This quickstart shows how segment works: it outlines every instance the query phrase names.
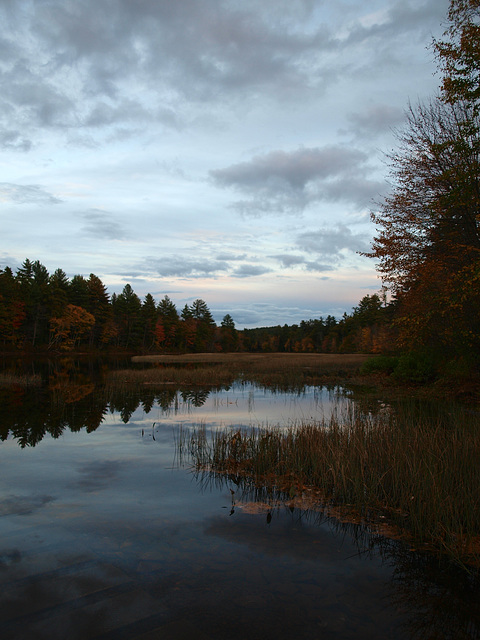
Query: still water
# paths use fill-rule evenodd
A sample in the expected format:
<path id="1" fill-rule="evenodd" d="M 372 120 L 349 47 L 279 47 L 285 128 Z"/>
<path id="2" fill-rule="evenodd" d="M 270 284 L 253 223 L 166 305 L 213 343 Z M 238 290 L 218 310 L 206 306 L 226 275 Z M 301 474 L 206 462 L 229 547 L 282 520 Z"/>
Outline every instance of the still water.
<path id="1" fill-rule="evenodd" d="M 180 428 L 201 424 L 209 429 L 270 424 L 290 426 L 305 420 L 322 418 L 348 402 L 339 390 L 306 387 L 302 392 L 279 393 L 244 383 L 217 390 L 160 388 L 139 392 L 116 391 L 108 395 L 87 376 L 80 378 L 30 389 L 15 387 L 2 390 L 3 415 L 0 422 L 0 639 L 112 638 L 211 639 L 330 638 L 347 639 L 478 638 L 478 591 L 474 578 L 427 555 L 418 555 L 400 543 L 369 534 L 358 525 L 343 525 L 318 513 L 280 507 L 267 512 L 253 507 L 254 496 L 241 494 L 237 486 L 200 477 L 177 461 L 175 440 Z"/>

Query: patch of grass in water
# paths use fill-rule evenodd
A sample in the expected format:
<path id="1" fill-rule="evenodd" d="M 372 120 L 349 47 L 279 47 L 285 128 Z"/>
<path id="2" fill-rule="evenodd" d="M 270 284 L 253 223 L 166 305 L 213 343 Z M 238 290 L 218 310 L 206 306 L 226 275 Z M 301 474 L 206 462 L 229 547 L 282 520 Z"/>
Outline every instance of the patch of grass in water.
<path id="1" fill-rule="evenodd" d="M 353 509 L 364 520 L 388 523 L 416 545 L 423 545 L 449 555 L 458 562 L 479 566 L 480 560 L 480 418 L 460 412 L 439 417 L 428 416 L 400 408 L 394 413 L 387 407 L 375 416 L 357 412 L 353 409 L 341 417 L 337 414 L 329 420 L 286 429 L 274 428 L 226 429 L 209 434 L 201 427 L 190 434 L 184 434 L 180 447 L 184 457 L 189 456 L 195 470 L 205 469 L 217 474 L 226 474 L 257 487 L 263 487 L 281 492 L 286 500 L 306 496 L 310 501 Z"/>

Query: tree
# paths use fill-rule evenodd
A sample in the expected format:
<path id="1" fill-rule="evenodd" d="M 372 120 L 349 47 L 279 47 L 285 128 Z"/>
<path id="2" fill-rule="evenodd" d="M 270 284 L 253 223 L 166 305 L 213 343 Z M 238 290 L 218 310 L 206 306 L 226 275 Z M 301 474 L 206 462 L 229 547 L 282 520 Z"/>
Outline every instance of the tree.
<path id="1" fill-rule="evenodd" d="M 5 345 L 16 345 L 22 340 L 21 328 L 26 316 L 25 311 L 25 305 L 21 296 L 20 285 L 15 278 L 11 269 L 7 266 L 4 270 L 0 270 L 0 341 Z"/>
<path id="2" fill-rule="evenodd" d="M 143 328 L 143 348 L 150 349 L 155 345 L 156 339 L 156 326 L 158 313 L 155 301 L 153 297 L 150 293 L 147 293 L 141 308 L 141 317 Z"/>
<path id="3" fill-rule="evenodd" d="M 49 309 L 51 301 L 49 298 L 50 294 L 49 282 L 50 278 L 49 274 L 45 266 L 37 260 L 33 262 L 26 258 L 17 272 L 16 279 L 20 286 L 22 298 L 25 304 L 25 319 L 24 328 L 27 339 L 34 345 L 40 342 L 46 342 L 48 338 L 48 329 Z"/>
<path id="4" fill-rule="evenodd" d="M 442 90 L 443 99 L 450 104 L 454 104 L 460 101 L 465 101 L 469 103 L 477 114 L 480 100 L 480 0 L 451 0 L 448 16 L 450 24 L 444 35 L 448 39 L 439 41 L 434 41 L 434 45 L 443 75 Z"/>
<path id="5" fill-rule="evenodd" d="M 50 276 L 50 280 L 49 282 L 51 294 L 51 306 L 50 311 L 53 316 L 61 316 L 63 313 L 68 303 L 69 280 L 65 272 L 59 268 Z"/>
<path id="6" fill-rule="evenodd" d="M 174 303 L 171 300 L 168 295 L 165 295 L 163 299 L 159 302 L 157 310 L 158 316 L 155 330 L 156 334 L 156 342 L 159 347 L 163 349 L 171 349 L 178 346 L 179 334 L 179 318 L 177 310 Z"/>
<path id="7" fill-rule="evenodd" d="M 222 350 L 226 352 L 229 351 L 235 351 L 238 347 L 238 333 L 235 327 L 235 324 L 231 315 L 227 313 L 222 320 L 220 330 L 220 342 Z"/>
<path id="8" fill-rule="evenodd" d="M 127 347 L 138 346 L 140 342 L 141 338 L 140 334 L 141 318 L 140 314 L 142 305 L 140 300 L 133 290 L 130 284 L 126 284 L 120 295 L 115 299 L 114 310 L 115 319 L 118 326 L 121 345 Z"/>
<path id="9" fill-rule="evenodd" d="M 49 346 L 57 346 L 66 351 L 72 350 L 79 342 L 83 336 L 90 332 L 91 328 L 95 323 L 94 316 L 81 307 L 69 304 L 66 308 L 63 316 L 58 318 L 51 318 L 50 323 L 51 337 Z"/>
<path id="10" fill-rule="evenodd" d="M 86 309 L 95 317 L 95 323 L 92 327 L 90 338 L 90 344 L 104 344 L 108 343 L 115 333 L 113 330 L 113 314 L 109 296 L 105 286 L 99 277 L 91 273 L 86 283 Z"/>
<path id="11" fill-rule="evenodd" d="M 450 23 L 444 35 L 446 40 L 433 42 L 443 76 L 440 97 L 432 99 L 428 104 L 409 109 L 406 127 L 398 136 L 399 149 L 389 156 L 393 186 L 392 192 L 372 215 L 377 231 L 370 256 L 379 260 L 378 269 L 384 282 L 392 291 L 396 308 L 396 319 L 402 346 L 413 348 L 435 348 L 444 355 L 466 354 L 480 347 L 480 32 L 480 0 L 451 0 L 448 16 Z"/>
<path id="12" fill-rule="evenodd" d="M 404 346 L 441 346 L 448 349 L 471 348 L 478 340 L 478 326 L 475 340 L 467 339 L 472 330 L 472 313 L 476 313 L 478 302 L 476 294 L 480 269 L 480 132 L 478 115 L 464 102 L 449 104 L 436 99 L 409 111 L 405 130 L 398 135 L 399 150 L 390 156 L 393 191 L 371 216 L 378 228 L 369 256 L 379 260 L 378 269 L 386 286 L 390 288 L 399 305 L 400 314 L 398 319 Z"/>
<path id="13" fill-rule="evenodd" d="M 77 274 L 71 279 L 68 292 L 68 297 L 69 303 L 86 309 L 89 305 L 89 291 L 87 282 L 85 278 L 81 275 Z"/>
<path id="14" fill-rule="evenodd" d="M 192 316 L 196 324 L 195 349 L 197 351 L 210 350 L 212 346 L 216 325 L 212 315 L 206 303 L 201 299 L 196 299 L 192 304 L 190 308 Z"/>
<path id="15" fill-rule="evenodd" d="M 200 351 L 207 351 L 212 349 L 216 326 L 212 315 L 206 303 L 201 299 L 197 299 L 190 306 L 186 304 L 183 309 L 181 315 L 182 320 L 181 331 L 182 335 L 181 340 L 182 347 L 187 350 Z"/>

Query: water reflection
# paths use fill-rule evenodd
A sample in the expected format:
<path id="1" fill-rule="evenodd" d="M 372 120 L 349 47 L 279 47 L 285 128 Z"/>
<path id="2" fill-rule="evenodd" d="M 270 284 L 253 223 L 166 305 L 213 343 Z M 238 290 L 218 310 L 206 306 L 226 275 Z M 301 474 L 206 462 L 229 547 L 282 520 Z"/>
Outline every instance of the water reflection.
<path id="1" fill-rule="evenodd" d="M 0 388 L 0 401 L 4 410 L 0 413 L 0 439 L 4 441 L 11 436 L 23 447 L 37 445 L 47 434 L 58 439 L 67 429 L 75 433 L 83 429 L 89 433 L 95 431 L 104 421 L 109 414 L 118 413 L 124 425 L 129 423 L 140 407 L 145 415 L 153 414 L 157 425 L 170 424 L 173 417 L 178 424 L 197 423 L 208 424 L 210 428 L 232 425 L 290 426 L 306 420 L 320 420 L 348 402 L 340 388 L 304 387 L 302 391 L 283 393 L 250 383 L 236 383 L 232 385 L 212 387 L 208 389 L 166 386 L 153 389 L 148 387 L 135 389 L 109 388 L 94 383 L 83 375 L 72 378 L 62 373 L 62 380 L 50 377 L 50 385 L 24 387 L 17 385 Z"/>
<path id="2" fill-rule="evenodd" d="M 251 384 L 204 390 L 173 387 L 105 390 L 99 366 L 89 373 L 74 367 L 66 371 L 48 369 L 41 385 L 0 389 L 4 411 L 0 416 L 1 497 L 0 502 L 0 638 L 4 639 L 115 638 L 180 637 L 279 640 L 294 638 L 379 639 L 480 638 L 479 575 L 469 574 L 433 556 L 415 553 L 399 541 L 386 539 L 357 524 L 342 523 L 317 510 L 292 507 L 270 492 L 242 485 L 241 478 L 191 474 L 189 470 L 174 465 L 175 433 L 185 424 L 201 422 L 212 428 L 228 424 L 283 423 L 327 415 L 338 399 L 341 390 L 306 387 L 286 396 Z M 382 410 L 371 404 L 364 411 Z"/>

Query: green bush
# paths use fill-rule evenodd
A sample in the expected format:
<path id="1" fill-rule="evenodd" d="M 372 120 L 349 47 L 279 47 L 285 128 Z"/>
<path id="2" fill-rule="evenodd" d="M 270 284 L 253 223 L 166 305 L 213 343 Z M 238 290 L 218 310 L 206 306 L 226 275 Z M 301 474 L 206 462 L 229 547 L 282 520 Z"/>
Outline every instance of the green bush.
<path id="1" fill-rule="evenodd" d="M 384 373 L 390 375 L 395 369 L 398 364 L 399 358 L 392 356 L 388 356 L 380 355 L 369 359 L 365 361 L 360 370 L 361 374 Z"/>
<path id="2" fill-rule="evenodd" d="M 431 356 L 427 354 L 406 354 L 398 358 L 398 362 L 391 376 L 399 381 L 404 382 L 423 383 L 428 382 L 436 378 L 436 368 L 435 359 Z"/>

